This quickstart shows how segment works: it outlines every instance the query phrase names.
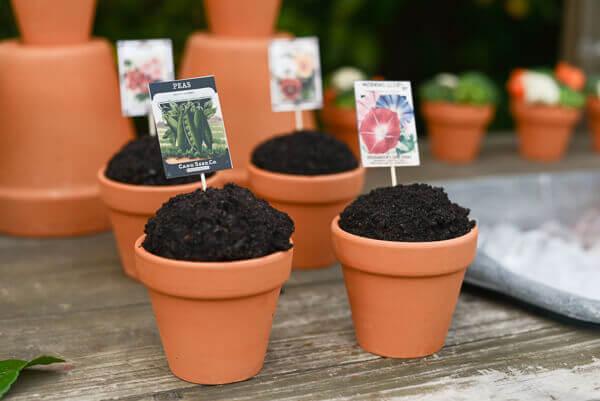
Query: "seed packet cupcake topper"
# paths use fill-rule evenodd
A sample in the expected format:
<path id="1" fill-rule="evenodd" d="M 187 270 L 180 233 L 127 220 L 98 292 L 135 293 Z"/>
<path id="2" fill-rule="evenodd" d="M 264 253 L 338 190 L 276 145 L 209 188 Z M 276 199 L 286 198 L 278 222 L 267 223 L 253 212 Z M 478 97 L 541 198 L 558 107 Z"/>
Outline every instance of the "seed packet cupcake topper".
<path id="1" fill-rule="evenodd" d="M 306 37 L 293 39 L 275 39 L 271 41 L 269 48 L 270 89 L 272 110 L 276 112 L 287 111 L 294 111 L 296 116 L 296 130 L 302 130 L 302 110 L 318 109 L 322 107 L 323 97 L 318 38 L 314 37 Z"/>
<path id="2" fill-rule="evenodd" d="M 414 107 L 410 81 L 355 81 L 354 84 L 359 138 L 362 166 L 367 167 L 391 167 L 392 185 L 396 185 L 395 166 L 416 166 L 420 164 L 416 129 L 414 114 Z"/>
<path id="3" fill-rule="evenodd" d="M 141 116 L 148 115 L 149 121 L 150 135 L 154 134 L 155 125 L 152 117 L 148 84 L 153 82 L 174 80 L 174 71 L 172 45 L 171 39 L 154 39 L 152 40 L 121 40 L 116 42 L 118 61 L 121 101 L 123 116 Z"/>
<path id="4" fill-rule="evenodd" d="M 213 76 L 153 83 L 148 84 L 152 103 L 152 110 L 156 123 L 156 127 L 166 178 L 172 178 L 190 175 L 201 174 L 204 188 L 205 184 L 204 174 L 209 172 L 232 168 L 232 164 L 225 129 L 219 98 Z"/>

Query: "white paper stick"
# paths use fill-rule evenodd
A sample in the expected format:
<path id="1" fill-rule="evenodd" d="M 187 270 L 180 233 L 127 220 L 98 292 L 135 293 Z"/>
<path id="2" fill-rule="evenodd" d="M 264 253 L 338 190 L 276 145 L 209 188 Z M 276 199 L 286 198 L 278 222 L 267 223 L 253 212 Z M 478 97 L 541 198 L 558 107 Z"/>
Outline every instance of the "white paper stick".
<path id="1" fill-rule="evenodd" d="M 205 175 L 203 172 L 201 175 L 201 179 L 203 190 L 204 191 L 206 191 L 206 186 L 207 188 L 206 183 Z"/>
<path id="2" fill-rule="evenodd" d="M 303 120 L 302 111 L 300 110 L 296 110 L 295 113 L 295 121 L 296 131 L 300 131 L 303 130 Z"/>
<path id="3" fill-rule="evenodd" d="M 152 111 L 150 111 L 147 116 L 148 116 L 149 132 L 150 136 L 156 136 L 156 129 L 154 117 Z"/>
<path id="4" fill-rule="evenodd" d="M 390 165 L 390 169 L 392 184 L 392 186 L 396 186 L 397 184 L 397 180 L 395 167 L 393 164 L 391 167 Z"/>

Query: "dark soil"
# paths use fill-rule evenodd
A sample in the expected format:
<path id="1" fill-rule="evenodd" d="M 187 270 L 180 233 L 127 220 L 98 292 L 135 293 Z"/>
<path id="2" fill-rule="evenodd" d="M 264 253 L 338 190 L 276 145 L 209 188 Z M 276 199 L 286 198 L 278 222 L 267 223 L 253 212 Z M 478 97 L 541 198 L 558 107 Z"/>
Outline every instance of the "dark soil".
<path id="1" fill-rule="evenodd" d="M 468 218 L 470 210 L 462 207 L 450 201 L 446 192 L 440 187 L 435 187 L 425 184 L 411 184 L 392 187 L 378 188 L 365 195 L 360 196 L 341 213 L 339 224 L 340 228 L 352 234 L 369 238 L 388 241 L 421 242 L 437 241 L 455 238 L 466 234 L 477 224 Z"/>
<path id="2" fill-rule="evenodd" d="M 294 224 L 288 215 L 273 208 L 265 201 L 257 198 L 249 190 L 233 184 L 226 184 L 222 189 L 208 188 L 205 192 L 200 189 L 190 193 L 178 195 L 162 205 L 155 217 L 150 218 L 145 228 L 146 237 L 142 245 L 148 252 L 170 259 L 194 261 L 229 261 L 250 259 L 265 256 L 275 252 L 291 249 L 290 238 L 294 230 Z"/>
<path id="3" fill-rule="evenodd" d="M 352 170 L 358 167 L 358 161 L 346 144 L 328 134 L 316 131 L 296 131 L 296 132 L 276 137 L 260 144 L 254 151 L 252 155 L 252 163 L 262 169 L 279 173 L 301 175 L 310 175 L 333 174 Z"/>
<path id="4" fill-rule="evenodd" d="M 201 180 L 201 176 L 197 175 L 167 179 L 164 172 L 162 158 L 160 152 L 158 137 L 144 136 L 133 140 L 127 144 L 117 153 L 112 157 L 108 164 L 105 174 L 107 178 L 118 182 L 135 185 L 142 185 L 157 186 L 186 184 L 199 181 Z M 215 173 L 209 173 L 205 175 L 206 179 Z"/>

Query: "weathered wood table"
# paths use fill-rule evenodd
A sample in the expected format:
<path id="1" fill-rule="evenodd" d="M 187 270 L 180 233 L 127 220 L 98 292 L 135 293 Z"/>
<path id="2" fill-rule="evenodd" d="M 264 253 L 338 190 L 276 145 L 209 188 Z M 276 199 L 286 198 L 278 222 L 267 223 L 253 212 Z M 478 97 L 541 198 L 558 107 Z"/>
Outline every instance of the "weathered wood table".
<path id="1" fill-rule="evenodd" d="M 66 365 L 26 371 L 6 396 L 6 400 L 93 400 L 116 399 L 139 400 L 256 400 L 269 399 L 310 400 L 333 399 L 375 399 L 482 400 L 494 397 L 499 400 L 600 400 L 600 331 L 570 326 L 526 311 L 500 297 L 468 288 L 463 288 L 444 349 L 430 357 L 411 360 L 386 359 L 364 352 L 356 343 L 340 266 L 317 271 L 293 273 L 280 300 L 263 369 L 257 377 L 241 383 L 219 386 L 201 386 L 178 380 L 168 369 L 145 287 L 125 277 L 121 269 L 112 235 L 104 233 L 79 238 L 42 240 L 0 237 L 0 358 L 27 358 L 42 354 L 56 354 L 69 361 Z M 516 156 L 512 137 L 501 137 L 488 140 L 480 161 L 471 166 L 450 166 L 432 161 L 423 148 L 423 167 L 398 169 L 399 181 L 425 180 L 549 170 L 600 168 L 600 157 L 589 151 L 588 138 L 582 135 L 576 142 L 566 160 L 558 164 L 544 165 L 525 162 Z M 388 170 L 381 169 L 368 172 L 368 188 L 388 184 Z"/>

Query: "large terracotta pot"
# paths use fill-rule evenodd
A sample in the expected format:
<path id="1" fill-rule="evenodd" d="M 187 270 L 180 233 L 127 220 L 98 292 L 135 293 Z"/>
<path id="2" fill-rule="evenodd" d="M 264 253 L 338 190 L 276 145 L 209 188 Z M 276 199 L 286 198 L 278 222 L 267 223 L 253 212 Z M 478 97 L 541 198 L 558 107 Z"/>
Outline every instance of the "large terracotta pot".
<path id="1" fill-rule="evenodd" d="M 357 158 L 360 159 L 360 148 L 358 135 L 356 109 L 354 108 L 341 108 L 335 105 L 336 91 L 330 88 L 324 91 L 323 103 L 323 107 L 321 111 L 321 116 L 326 129 L 330 133 L 339 140 L 345 143 L 352 151 Z"/>
<path id="2" fill-rule="evenodd" d="M 247 187 L 247 167 L 250 163 L 250 154 L 258 144 L 284 132 L 292 132 L 295 128 L 294 112 L 272 112 L 270 100 L 270 79 L 268 63 L 268 48 L 272 37 L 239 40 L 234 38 L 216 36 L 205 33 L 194 33 L 188 41 L 185 50 L 180 75 L 181 79 L 209 75 L 214 75 L 223 112 L 228 141 L 236 146 L 231 151 L 233 169 L 221 171 L 222 179 Z M 303 111 L 304 126 L 308 129 L 315 127 L 312 111 Z M 276 37 L 291 37 L 284 34 Z M 244 66 L 241 74 L 239 66 Z"/>
<path id="3" fill-rule="evenodd" d="M 260 371 L 265 357 L 268 341 L 281 287 L 290 275 L 293 249 L 283 252 L 277 252 L 264 257 L 235 262 L 194 262 L 166 259 L 147 252 L 141 245 L 146 236 L 142 236 L 135 243 L 136 262 L 140 281 L 147 286 L 167 360 L 172 373 L 186 381 L 203 384 L 222 384 L 245 380 L 254 376 Z"/>
<path id="4" fill-rule="evenodd" d="M 351 171 L 335 174 L 308 176 L 274 173 L 249 165 L 249 187 L 260 198 L 267 200 L 273 207 L 286 213 L 291 217 L 295 225 L 295 230 L 293 235 L 294 249 L 293 269 L 307 269 L 331 266 L 335 260 L 330 238 L 330 221 L 361 193 L 364 183 L 365 169 L 361 167 Z"/>
<path id="5" fill-rule="evenodd" d="M 270 37 L 273 33 L 279 11 L 281 0 L 204 0 L 205 11 L 211 32 L 219 36 L 242 37 Z"/>
<path id="6" fill-rule="evenodd" d="M 106 160 L 134 136 L 133 127 L 130 120 L 122 116 L 113 48 L 106 40 L 94 39 L 84 44 L 54 47 L 26 46 L 16 41 L 0 42 L 0 117 L 3 133 L 0 137 L 0 232 L 25 236 L 54 236 L 75 235 L 108 229 L 110 224 L 107 212 L 100 198 L 96 173 Z"/>
<path id="7" fill-rule="evenodd" d="M 137 275 L 133 245 L 139 236 L 143 234 L 145 225 L 150 217 L 154 216 L 157 210 L 172 197 L 182 193 L 192 192 L 202 187 L 202 182 L 197 182 L 181 185 L 159 186 L 133 185 L 117 182 L 106 177 L 105 173 L 106 167 L 102 167 L 98 172 L 98 178 L 102 199 L 107 206 L 118 247 L 122 265 L 125 273 L 133 279 L 137 279 Z M 218 186 L 219 182 L 218 173 L 207 179 L 207 186 Z"/>
<path id="8" fill-rule="evenodd" d="M 473 262 L 476 252 L 478 228 L 474 228 L 466 235 L 450 240 L 430 242 L 399 242 L 375 240 L 350 234 L 338 227 L 339 216 L 330 223 L 335 254 L 341 263 L 358 343 L 366 351 L 383 356 L 397 358 L 413 358 L 433 354 L 443 347 L 466 269 Z"/>
<path id="9" fill-rule="evenodd" d="M 577 109 L 558 106 L 553 106 L 538 104 L 528 104 L 522 101 L 511 101 L 510 109 L 516 124 L 517 135 L 519 142 L 519 153 L 526 159 L 543 162 L 551 162 L 560 160 L 566 152 L 575 126 L 581 117 L 581 110 Z"/>
<path id="10" fill-rule="evenodd" d="M 587 108 L 589 119 L 589 125 L 592 136 L 593 147 L 596 152 L 600 153 L 600 99 L 596 96 L 589 96 L 587 99 Z"/>
<path id="11" fill-rule="evenodd" d="M 428 128 L 428 137 L 432 143 L 432 154 L 436 159 L 452 163 L 468 163 L 473 161 L 478 157 L 487 126 L 493 118 L 495 108 L 491 105 L 476 106 L 446 102 L 423 102 L 422 107 L 422 112 Z"/>
<path id="12" fill-rule="evenodd" d="M 24 44 L 31 45 L 59 45 L 82 44 L 89 41 L 97 0 L 11 0 L 12 5 L 21 34 L 21 39 Z"/>

